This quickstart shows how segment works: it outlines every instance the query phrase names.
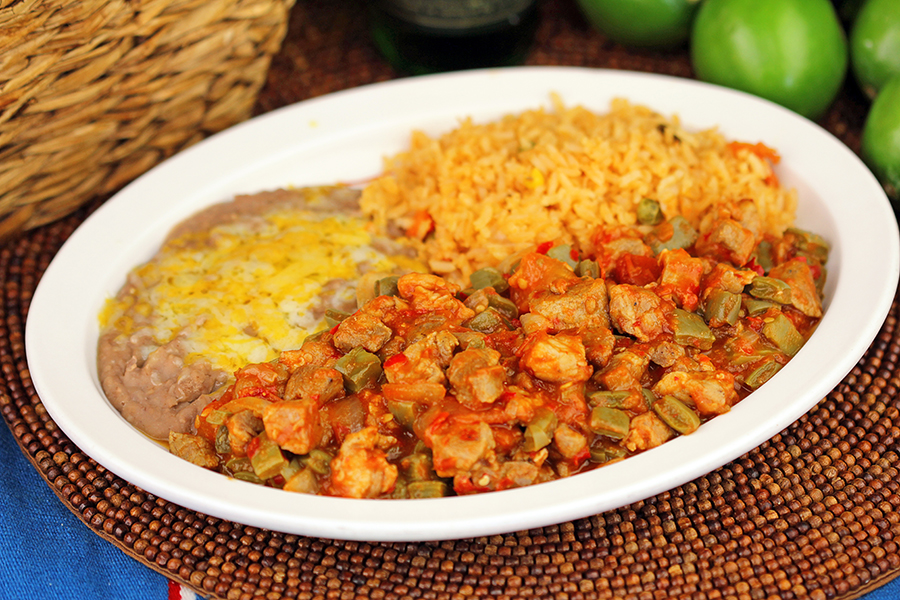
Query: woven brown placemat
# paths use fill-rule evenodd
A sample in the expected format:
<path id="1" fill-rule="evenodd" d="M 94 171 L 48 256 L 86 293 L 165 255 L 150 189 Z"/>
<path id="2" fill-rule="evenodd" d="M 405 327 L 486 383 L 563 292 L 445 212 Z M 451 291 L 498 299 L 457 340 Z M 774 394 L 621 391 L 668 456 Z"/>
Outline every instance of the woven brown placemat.
<path id="1" fill-rule="evenodd" d="M 69 217 L 28 233 L 0 249 L 0 411 L 26 456 L 66 506 L 97 534 L 147 566 L 209 598 L 460 598 L 465 596 L 658 599 L 663 598 L 855 598 L 900 574 L 900 460 L 900 357 L 899 306 L 896 302 L 872 347 L 840 385 L 801 419 L 763 445 L 708 475 L 650 499 L 589 518 L 544 528 L 483 538 L 431 543 L 359 543 L 310 538 L 249 527 L 191 511 L 145 492 L 104 469 L 71 443 L 48 416 L 30 381 L 24 346 L 24 326 L 30 299 L 42 272 L 71 233 L 103 198 Z M 301 0 L 295 8 L 284 48 L 274 60 L 257 113 L 341 89 L 397 77 L 368 43 L 363 5 L 355 2 Z M 607 42 L 586 25 L 571 0 L 548 0 L 542 4 L 542 23 L 527 63 L 617 68 L 692 76 L 685 50 L 658 52 L 628 50 Z M 866 103 L 850 84 L 821 123 L 856 151 Z"/>

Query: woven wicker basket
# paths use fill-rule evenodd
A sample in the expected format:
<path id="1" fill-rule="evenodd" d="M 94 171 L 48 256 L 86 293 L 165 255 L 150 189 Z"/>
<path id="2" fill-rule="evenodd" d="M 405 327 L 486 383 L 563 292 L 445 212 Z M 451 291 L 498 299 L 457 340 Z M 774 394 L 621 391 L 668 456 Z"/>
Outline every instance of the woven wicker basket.
<path id="1" fill-rule="evenodd" d="M 273 56 L 281 48 L 293 0 L 0 0 L 0 239 L 66 215 L 90 199 L 114 191 L 165 158 L 215 132 L 249 117 Z"/>

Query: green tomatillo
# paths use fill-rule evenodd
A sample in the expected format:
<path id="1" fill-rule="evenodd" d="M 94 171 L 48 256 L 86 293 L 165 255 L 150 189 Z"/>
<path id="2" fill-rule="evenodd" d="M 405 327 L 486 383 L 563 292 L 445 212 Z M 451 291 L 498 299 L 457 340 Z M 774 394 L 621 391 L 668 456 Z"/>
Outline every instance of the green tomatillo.
<path id="1" fill-rule="evenodd" d="M 895 75 L 900 75 L 900 0 L 868 0 L 862 6 L 853 24 L 850 35 L 850 56 L 854 74 L 861 88 L 870 98 L 874 98 L 885 83 Z"/>
<path id="2" fill-rule="evenodd" d="M 689 37 L 692 21 L 700 0 L 578 0 L 579 5 L 590 23 L 614 42 L 630 46 L 656 47 L 673 46 L 684 43 Z"/>
<path id="3" fill-rule="evenodd" d="M 900 76 L 895 76 L 884 85 L 872 103 L 864 125 L 861 142 L 861 153 L 863 158 L 884 186 L 887 193 L 896 205 L 900 202 Z"/>
<path id="4" fill-rule="evenodd" d="M 820 118 L 833 101 L 843 82 L 848 67 L 848 48 L 846 36 L 830 0 L 704 0 L 695 17 L 691 39 L 691 59 L 697 77 L 702 80 L 748 92 L 778 103 L 810 119 Z"/>

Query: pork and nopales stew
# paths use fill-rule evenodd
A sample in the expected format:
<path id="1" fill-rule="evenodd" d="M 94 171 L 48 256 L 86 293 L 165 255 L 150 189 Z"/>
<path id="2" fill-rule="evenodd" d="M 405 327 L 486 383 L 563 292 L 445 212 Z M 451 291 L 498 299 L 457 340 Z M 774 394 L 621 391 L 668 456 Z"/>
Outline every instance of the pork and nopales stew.
<path id="1" fill-rule="evenodd" d="M 723 413 L 778 372 L 805 343 L 821 317 L 828 244 L 816 234 L 789 227 L 781 238 L 763 233 L 754 204 L 748 201 L 714 207 L 694 226 L 678 215 L 665 219 L 657 202 L 647 199 L 638 206 L 638 226 L 600 226 L 587 249 L 547 242 L 496 267 L 475 271 L 466 289 L 433 274 L 413 273 L 378 280 L 374 296 L 352 313 L 329 312 L 331 328 L 307 338 L 300 348 L 283 351 L 276 361 L 246 365 L 235 373 L 235 382 L 196 418 L 196 433 L 171 433 L 172 452 L 199 465 L 242 479 L 297 492 L 357 498 L 422 498 L 493 491 L 539 483 L 583 472 L 652 448 L 696 430 L 705 421 Z"/>

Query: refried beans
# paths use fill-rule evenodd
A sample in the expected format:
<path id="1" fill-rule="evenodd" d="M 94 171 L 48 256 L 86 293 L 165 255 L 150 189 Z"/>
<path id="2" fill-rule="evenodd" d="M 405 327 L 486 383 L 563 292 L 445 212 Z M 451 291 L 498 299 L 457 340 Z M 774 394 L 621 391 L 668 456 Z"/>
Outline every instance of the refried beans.
<path id="1" fill-rule="evenodd" d="M 342 186 L 266 191 L 209 207 L 174 227 L 160 250 L 150 261 L 133 269 L 118 294 L 108 300 L 100 316 L 101 332 L 98 344 L 98 374 L 107 398 L 126 420 L 152 438 L 166 440 L 170 431 L 185 433 L 193 431 L 195 416 L 226 387 L 235 369 L 248 362 L 272 360 L 282 351 L 301 344 L 306 335 L 324 327 L 326 310 L 355 311 L 358 294 L 365 294 L 366 282 L 385 275 L 424 270 L 409 249 L 369 234 L 358 210 L 359 192 Z"/>

